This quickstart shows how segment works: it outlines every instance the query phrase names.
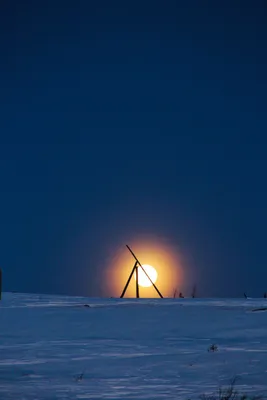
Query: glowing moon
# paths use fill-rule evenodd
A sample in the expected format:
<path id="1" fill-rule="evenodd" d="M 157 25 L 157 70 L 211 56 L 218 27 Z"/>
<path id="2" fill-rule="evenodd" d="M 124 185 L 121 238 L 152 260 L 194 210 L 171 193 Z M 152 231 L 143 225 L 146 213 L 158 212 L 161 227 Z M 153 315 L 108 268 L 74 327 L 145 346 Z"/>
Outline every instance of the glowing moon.
<path id="1" fill-rule="evenodd" d="M 138 282 L 139 286 L 145 287 L 149 287 L 152 286 L 151 280 L 154 284 L 156 282 L 158 275 L 156 269 L 150 265 L 146 264 L 142 264 L 143 269 L 140 266 L 138 268 Z M 149 277 L 150 277 L 151 281 L 149 280 L 144 271 L 142 270 L 144 269 Z M 135 279 L 136 281 L 136 274 L 134 274 Z"/>

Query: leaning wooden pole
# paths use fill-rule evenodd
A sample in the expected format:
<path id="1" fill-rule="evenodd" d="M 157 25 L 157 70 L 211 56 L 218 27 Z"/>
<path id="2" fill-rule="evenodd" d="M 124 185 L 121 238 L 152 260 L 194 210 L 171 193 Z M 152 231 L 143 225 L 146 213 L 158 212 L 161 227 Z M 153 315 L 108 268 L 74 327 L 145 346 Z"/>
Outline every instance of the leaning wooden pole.
<path id="1" fill-rule="evenodd" d="M 128 279 L 121 295 L 120 298 L 123 298 L 126 291 L 133 275 L 135 271 L 136 269 L 137 271 L 137 261 L 134 265 L 134 266 Z"/>

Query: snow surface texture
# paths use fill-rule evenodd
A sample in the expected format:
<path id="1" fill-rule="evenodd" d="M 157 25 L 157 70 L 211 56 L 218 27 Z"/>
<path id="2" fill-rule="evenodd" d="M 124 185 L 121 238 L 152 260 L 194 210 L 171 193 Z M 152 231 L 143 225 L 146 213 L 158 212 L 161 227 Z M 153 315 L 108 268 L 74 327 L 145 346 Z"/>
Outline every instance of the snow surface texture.
<path id="1" fill-rule="evenodd" d="M 192 299 L 92 299 L 39 295 L 13 294 L 4 293 L 0 306 L 0 399 L 39 399 L 193 399 L 204 393 L 211 393 L 217 391 L 219 386 L 228 384 L 232 377 L 237 376 L 237 388 L 241 393 L 267 395 L 267 314 L 264 310 L 256 311 L 251 310 L 267 307 L 267 300 L 214 300 Z M 209 352 L 208 348 L 213 344 L 218 345 L 218 351 Z"/>

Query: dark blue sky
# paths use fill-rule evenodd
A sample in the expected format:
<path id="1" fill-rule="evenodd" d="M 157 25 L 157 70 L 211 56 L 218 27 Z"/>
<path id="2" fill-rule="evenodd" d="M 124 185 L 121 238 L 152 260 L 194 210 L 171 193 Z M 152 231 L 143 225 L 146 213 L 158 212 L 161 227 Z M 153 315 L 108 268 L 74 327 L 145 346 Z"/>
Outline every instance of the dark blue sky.
<path id="1" fill-rule="evenodd" d="M 267 288 L 267 254 L 266 250 L 267 200 L 266 176 L 267 168 L 267 126 L 266 77 L 267 9 L 264 1 L 251 2 L 149 1 L 136 2 L 86 1 L 13 1 L 1 3 L 0 21 L 1 43 L 0 220 L 0 263 L 4 273 L 4 290 L 95 295 L 110 295 L 101 289 L 101 275 L 113 250 L 144 234 L 170 240 L 186 258 L 185 274 L 197 283 L 202 296 L 240 296 L 245 289 L 253 296 L 261 296 Z"/>

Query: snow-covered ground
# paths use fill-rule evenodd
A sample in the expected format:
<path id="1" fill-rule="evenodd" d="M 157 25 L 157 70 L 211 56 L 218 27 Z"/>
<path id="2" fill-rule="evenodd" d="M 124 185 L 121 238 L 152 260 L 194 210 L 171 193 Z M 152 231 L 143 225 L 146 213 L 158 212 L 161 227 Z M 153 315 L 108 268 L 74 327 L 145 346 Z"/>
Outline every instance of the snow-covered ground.
<path id="1" fill-rule="evenodd" d="M 216 392 L 219 386 L 228 384 L 232 377 L 237 376 L 237 389 L 248 394 L 252 392 L 266 396 L 267 392 L 267 311 L 251 311 L 267 306 L 267 300 L 153 299 L 92 299 L 39 295 L 17 294 L 4 293 L 0 306 L 0 399 L 39 399 L 194 399 L 203 393 Z M 218 345 L 218 352 L 208 352 L 208 347 L 213 344 Z"/>

